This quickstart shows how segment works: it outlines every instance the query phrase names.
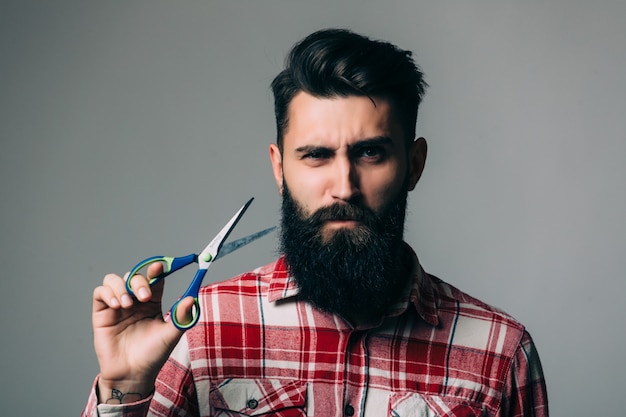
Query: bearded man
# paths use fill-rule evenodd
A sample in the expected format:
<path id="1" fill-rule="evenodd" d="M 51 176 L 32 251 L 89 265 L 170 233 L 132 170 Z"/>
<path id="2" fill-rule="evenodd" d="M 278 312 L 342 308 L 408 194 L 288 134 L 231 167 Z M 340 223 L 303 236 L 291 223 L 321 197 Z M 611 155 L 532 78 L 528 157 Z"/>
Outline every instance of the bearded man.
<path id="1" fill-rule="evenodd" d="M 281 73 L 272 81 L 278 137 L 269 150 L 274 176 L 282 196 L 281 257 L 274 262 L 249 273 L 203 288 L 200 295 L 201 316 L 198 325 L 183 333 L 161 316 L 161 286 L 149 287 L 147 279 L 160 273 L 158 264 L 148 271 L 147 277 L 135 276 L 130 282 L 137 299 L 128 296 L 123 278 L 110 274 L 95 291 L 93 319 L 96 351 L 101 370 L 83 415 L 181 415 L 204 416 L 264 415 L 283 416 L 548 416 L 547 397 L 541 366 L 531 336 L 517 320 L 426 273 L 403 238 L 407 194 L 414 189 L 424 168 L 427 150 L 426 140 L 414 137 L 417 111 L 427 85 L 411 54 L 387 42 L 373 40 L 346 30 L 330 29 L 313 33 L 294 46 Z M 188 319 L 192 303 L 187 299 L 175 312 L 180 323 Z"/>

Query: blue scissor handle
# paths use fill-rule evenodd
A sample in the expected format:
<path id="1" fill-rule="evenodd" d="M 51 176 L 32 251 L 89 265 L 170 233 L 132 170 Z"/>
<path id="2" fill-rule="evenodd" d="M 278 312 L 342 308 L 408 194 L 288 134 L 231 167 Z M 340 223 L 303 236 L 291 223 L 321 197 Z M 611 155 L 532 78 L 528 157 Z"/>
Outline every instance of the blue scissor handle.
<path id="1" fill-rule="evenodd" d="M 177 302 L 170 308 L 170 314 L 174 325 L 181 330 L 186 330 L 194 326 L 198 322 L 200 312 L 198 298 L 198 293 L 207 270 L 205 269 L 199 269 L 189 287 Z M 197 254 L 191 254 L 183 257 L 177 257 L 155 256 L 145 259 L 137 264 L 129 273 L 126 283 L 126 288 L 128 293 L 134 296 L 134 293 L 130 285 L 131 279 L 136 274 L 143 268 L 153 263 L 159 262 L 164 263 L 164 269 L 162 273 L 157 276 L 150 279 L 149 282 L 150 286 L 178 270 L 192 263 L 197 262 Z M 186 324 L 180 323 L 176 317 L 176 310 L 179 303 L 188 296 L 194 297 L 194 307 L 192 311 L 192 321 Z"/>
<path id="2" fill-rule="evenodd" d="M 198 295 L 205 275 L 208 269 L 198 269 L 190 285 L 185 292 L 180 298 L 172 307 L 170 310 L 170 314 L 173 324 L 180 330 L 186 330 L 194 326 L 198 322 L 200 314 L 200 309 Z M 188 323 L 183 323 L 179 322 L 176 316 L 176 311 L 179 304 L 182 300 L 190 296 L 194 298 L 194 306 L 192 310 L 192 320 Z"/>

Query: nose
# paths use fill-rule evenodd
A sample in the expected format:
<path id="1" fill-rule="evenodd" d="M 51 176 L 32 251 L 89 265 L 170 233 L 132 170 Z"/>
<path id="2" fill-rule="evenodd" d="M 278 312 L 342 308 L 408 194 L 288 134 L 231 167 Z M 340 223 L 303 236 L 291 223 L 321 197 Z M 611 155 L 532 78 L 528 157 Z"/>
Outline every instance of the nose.
<path id="1" fill-rule="evenodd" d="M 360 194 L 359 177 L 358 172 L 353 162 L 346 158 L 337 158 L 335 161 L 335 168 L 332 174 L 333 178 L 331 178 L 332 183 L 331 192 L 334 199 L 349 201 L 357 198 Z"/>

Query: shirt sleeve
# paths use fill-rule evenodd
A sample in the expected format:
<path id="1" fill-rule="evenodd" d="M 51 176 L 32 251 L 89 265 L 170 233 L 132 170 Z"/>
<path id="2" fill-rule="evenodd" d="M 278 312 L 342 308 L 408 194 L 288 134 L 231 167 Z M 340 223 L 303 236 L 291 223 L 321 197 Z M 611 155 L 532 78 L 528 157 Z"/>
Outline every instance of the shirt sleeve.
<path id="1" fill-rule="evenodd" d="M 500 410 L 497 416 L 504 417 L 549 417 L 548 402 L 545 380 L 542 367 L 536 347 L 529 333 L 525 331 L 515 353 L 505 384 Z"/>

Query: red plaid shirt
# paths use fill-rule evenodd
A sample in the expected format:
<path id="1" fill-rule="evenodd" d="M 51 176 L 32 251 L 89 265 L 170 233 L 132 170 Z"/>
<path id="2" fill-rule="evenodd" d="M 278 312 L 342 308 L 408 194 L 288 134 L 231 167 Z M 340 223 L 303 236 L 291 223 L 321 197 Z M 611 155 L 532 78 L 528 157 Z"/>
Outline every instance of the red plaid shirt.
<path id="1" fill-rule="evenodd" d="M 509 316 L 469 296 L 423 271 L 413 253 L 413 280 L 402 300 L 393 307 L 379 325 L 367 328 L 354 328 L 339 317 L 322 313 L 296 297 L 298 290 L 282 258 L 271 264 L 227 281 L 206 286 L 200 295 L 202 315 L 198 324 L 187 332 L 160 373 L 153 396 L 137 403 L 128 405 L 98 405 L 94 388 L 83 415 L 91 416 L 164 416 L 357 416 L 373 417 L 442 416 L 548 416 L 546 391 L 540 361 L 531 338 L 522 325 Z"/>

